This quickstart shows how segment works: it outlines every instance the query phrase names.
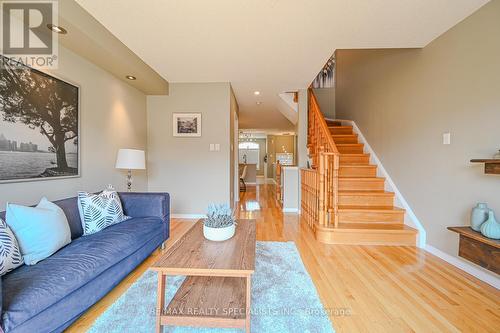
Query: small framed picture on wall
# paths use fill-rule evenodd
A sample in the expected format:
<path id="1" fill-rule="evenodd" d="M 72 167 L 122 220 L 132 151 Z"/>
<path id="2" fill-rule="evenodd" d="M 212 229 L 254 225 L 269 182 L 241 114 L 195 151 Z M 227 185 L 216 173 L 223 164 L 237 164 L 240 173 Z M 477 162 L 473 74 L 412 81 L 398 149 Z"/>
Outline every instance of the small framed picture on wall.
<path id="1" fill-rule="evenodd" d="M 173 113 L 173 136 L 184 137 L 201 137 L 202 120 L 201 113 Z"/>

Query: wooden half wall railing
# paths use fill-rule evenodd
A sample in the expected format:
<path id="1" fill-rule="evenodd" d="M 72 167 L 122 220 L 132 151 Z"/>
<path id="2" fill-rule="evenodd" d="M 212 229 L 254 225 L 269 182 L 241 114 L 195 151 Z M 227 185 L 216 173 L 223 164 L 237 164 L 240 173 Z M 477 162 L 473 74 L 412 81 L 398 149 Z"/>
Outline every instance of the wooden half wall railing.
<path id="1" fill-rule="evenodd" d="M 340 155 L 329 129 L 326 120 L 321 111 L 318 102 L 311 88 L 309 91 L 308 128 L 308 143 L 309 155 L 312 161 L 311 168 L 301 169 L 301 209 L 303 217 L 311 227 L 316 223 L 323 227 L 338 227 L 338 185 L 339 165 Z"/>

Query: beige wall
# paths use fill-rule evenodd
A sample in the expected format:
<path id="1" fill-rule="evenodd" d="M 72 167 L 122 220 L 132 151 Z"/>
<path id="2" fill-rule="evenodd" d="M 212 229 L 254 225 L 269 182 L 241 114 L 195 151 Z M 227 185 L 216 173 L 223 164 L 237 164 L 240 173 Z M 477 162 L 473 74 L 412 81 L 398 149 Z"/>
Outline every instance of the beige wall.
<path id="1" fill-rule="evenodd" d="M 277 135 L 274 140 L 275 150 L 276 153 L 283 153 L 285 152 L 290 153 L 294 153 L 295 155 L 295 136 L 293 135 Z"/>
<path id="2" fill-rule="evenodd" d="M 275 178 L 276 158 L 276 153 L 281 153 L 285 151 L 289 153 L 294 153 L 295 162 L 297 158 L 296 155 L 296 141 L 294 135 L 268 135 L 267 140 L 267 149 L 268 159 L 267 168 L 268 166 L 267 178 Z"/>
<path id="3" fill-rule="evenodd" d="M 331 119 L 336 119 L 335 106 L 335 88 L 317 88 L 313 89 L 315 95 L 317 99 L 320 109 L 326 118 Z"/>
<path id="4" fill-rule="evenodd" d="M 274 178 L 274 171 L 276 158 L 275 155 L 275 136 L 273 135 L 268 135 L 267 138 L 267 153 L 268 157 L 267 166 L 267 178 Z"/>
<path id="5" fill-rule="evenodd" d="M 81 131 L 80 135 L 81 153 L 81 177 L 68 179 L 22 182 L 18 183 L 0 184 L 0 210 L 4 210 L 6 201 L 24 204 L 33 204 L 38 202 L 43 195 L 50 200 L 54 200 L 74 196 L 81 190 L 90 191 L 97 191 L 102 189 L 111 182 L 118 190 L 125 190 L 125 173 L 114 168 L 116 155 L 119 148 L 128 148 L 145 149 L 147 137 L 146 114 L 146 96 L 142 93 L 98 67 L 77 55 L 60 46 L 59 53 L 59 69 L 50 72 L 55 75 L 80 86 L 80 111 Z M 134 189 L 142 191 L 147 189 L 147 176 L 145 171 L 134 172 Z"/>
<path id="6" fill-rule="evenodd" d="M 488 202 L 500 220 L 500 176 L 490 176 L 484 175 L 482 166 L 469 164 L 470 158 L 489 158 L 500 148 L 500 1 L 496 0 L 490 3 L 440 37 L 423 49 L 391 50 L 359 50 L 337 51 L 337 74 L 336 109 L 338 118 L 354 120 L 427 231 L 428 244 L 456 257 L 458 240 L 457 235 L 446 230 L 448 226 L 469 224 L 470 209 L 479 201 Z M 442 145 L 442 135 L 446 132 L 451 132 L 451 145 Z"/>
<path id="7" fill-rule="evenodd" d="M 230 136 L 230 83 L 171 83 L 169 96 L 147 96 L 148 122 L 148 150 L 149 156 L 148 187 L 150 191 L 166 191 L 171 194 L 172 214 L 205 214 L 209 203 L 230 203 L 231 169 Z M 202 137 L 174 137 L 172 131 L 172 114 L 178 112 L 202 112 Z M 211 143 L 220 145 L 220 151 L 215 152 L 208 151 Z"/>
<path id="8" fill-rule="evenodd" d="M 255 139 L 255 142 L 259 144 L 259 162 L 260 168 L 256 172 L 258 176 L 264 176 L 265 172 L 265 157 L 266 153 L 267 145 L 266 139 Z"/>

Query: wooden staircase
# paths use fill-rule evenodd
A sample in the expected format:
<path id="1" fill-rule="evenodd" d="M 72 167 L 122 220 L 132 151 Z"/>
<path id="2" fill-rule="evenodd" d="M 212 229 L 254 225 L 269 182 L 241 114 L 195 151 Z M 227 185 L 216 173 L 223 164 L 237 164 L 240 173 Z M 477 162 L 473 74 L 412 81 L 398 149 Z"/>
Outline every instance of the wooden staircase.
<path id="1" fill-rule="evenodd" d="M 328 170 L 320 170 L 325 165 L 329 165 L 324 161 L 320 162 L 317 155 L 321 155 L 324 149 L 318 139 L 314 139 L 316 135 L 315 131 L 321 130 L 321 126 L 309 127 L 309 134 L 314 137 L 309 143 L 313 163 L 311 169 L 303 170 L 302 191 L 303 196 L 302 209 L 305 214 L 305 220 L 313 228 L 316 237 L 319 241 L 332 244 L 385 245 L 416 245 L 417 234 L 416 230 L 404 224 L 405 210 L 394 206 L 394 193 L 385 191 L 385 178 L 377 177 L 377 166 L 370 164 L 370 155 L 364 152 L 364 145 L 358 141 L 358 136 L 351 127 L 336 121 L 329 121 L 322 119 L 335 145 L 325 157 L 333 155 L 338 157 L 338 161 L 334 171 Z M 317 196 L 317 201 L 321 201 L 321 194 L 335 197 L 323 199 L 327 218 L 320 218 L 322 205 L 315 202 Z M 311 103 L 310 107 L 319 109 L 314 94 L 310 92 Z M 332 181 L 332 186 L 322 185 L 321 176 L 326 184 Z M 320 210 L 317 214 L 310 214 L 316 207 Z M 318 114 L 312 116 L 312 121 L 318 121 Z M 319 189 L 314 192 L 314 187 L 318 185 Z M 312 178 L 314 171 L 318 173 Z"/>

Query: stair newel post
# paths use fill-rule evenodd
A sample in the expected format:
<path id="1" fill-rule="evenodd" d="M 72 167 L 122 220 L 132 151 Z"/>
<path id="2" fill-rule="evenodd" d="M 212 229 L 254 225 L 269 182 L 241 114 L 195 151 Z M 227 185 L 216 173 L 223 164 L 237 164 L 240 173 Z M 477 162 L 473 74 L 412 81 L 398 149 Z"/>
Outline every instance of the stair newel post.
<path id="1" fill-rule="evenodd" d="M 319 212 L 319 225 L 324 226 L 326 225 L 325 212 L 326 214 L 325 203 L 325 169 L 326 169 L 325 165 L 325 161 L 324 146 L 320 146 L 319 149 L 319 206 L 318 208 Z"/>
<path id="2" fill-rule="evenodd" d="M 338 205 L 339 197 L 338 199 L 339 179 L 340 157 L 338 153 L 333 155 L 333 192 L 332 190 L 334 217 L 334 227 L 337 228 L 338 226 Z"/>

